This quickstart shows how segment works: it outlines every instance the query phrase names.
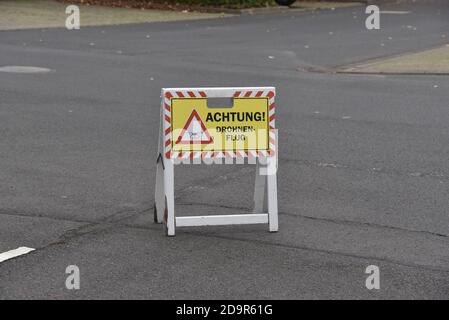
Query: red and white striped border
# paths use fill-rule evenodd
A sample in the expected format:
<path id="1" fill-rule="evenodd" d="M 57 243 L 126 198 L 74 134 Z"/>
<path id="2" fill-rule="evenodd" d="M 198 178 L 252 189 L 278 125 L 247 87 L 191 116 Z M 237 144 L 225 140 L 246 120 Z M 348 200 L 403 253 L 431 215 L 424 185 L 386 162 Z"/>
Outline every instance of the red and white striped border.
<path id="1" fill-rule="evenodd" d="M 164 123 L 164 134 L 165 158 L 170 159 L 180 158 L 183 159 L 189 158 L 193 159 L 198 158 L 247 158 L 270 157 L 275 156 L 276 151 L 275 112 L 276 107 L 275 102 L 275 88 L 269 88 L 233 89 L 227 88 L 206 88 L 202 89 L 163 89 L 163 95 L 162 99 Z M 225 98 L 229 97 L 240 98 L 268 98 L 269 136 L 269 150 L 253 151 L 186 151 L 180 152 L 176 151 L 172 151 L 171 147 L 172 143 L 171 120 L 171 98 L 207 98 L 208 96 Z"/>

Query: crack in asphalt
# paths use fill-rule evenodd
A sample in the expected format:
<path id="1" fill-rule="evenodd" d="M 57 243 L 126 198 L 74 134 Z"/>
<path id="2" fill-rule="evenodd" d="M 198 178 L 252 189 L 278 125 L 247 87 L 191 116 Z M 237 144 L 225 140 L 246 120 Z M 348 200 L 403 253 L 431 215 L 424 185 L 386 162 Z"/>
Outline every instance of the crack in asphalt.
<path id="1" fill-rule="evenodd" d="M 279 162 L 289 162 L 298 163 L 304 165 L 308 167 L 317 167 L 339 169 L 343 169 L 352 171 L 363 172 L 378 174 L 385 174 L 389 176 L 399 176 L 413 178 L 429 178 L 439 180 L 449 180 L 449 176 L 443 173 L 439 172 L 420 172 L 404 171 L 398 170 L 379 167 L 380 168 L 372 167 L 367 167 L 350 165 L 331 163 L 311 161 L 307 160 L 299 159 L 281 158 Z"/>
<path id="2" fill-rule="evenodd" d="M 183 233 L 193 236 L 221 239 L 243 242 L 261 244 L 267 246 L 281 247 L 282 248 L 308 251 L 321 253 L 330 255 L 347 257 L 359 259 L 368 260 L 372 263 L 372 261 L 378 261 L 415 269 L 449 273 L 449 269 L 439 268 L 413 263 L 405 263 L 397 260 L 375 256 L 366 256 L 348 253 L 343 251 L 335 251 L 304 246 L 292 245 L 266 241 L 264 240 L 242 238 L 208 233 L 196 233 L 187 231 L 183 231 Z M 116 225 L 116 227 L 144 230 L 155 230 L 160 229 L 155 227 L 140 226 L 125 224 Z"/>
<path id="3" fill-rule="evenodd" d="M 44 219 L 59 221 L 67 222 L 80 223 L 93 223 L 96 221 L 81 220 L 79 219 L 65 218 L 53 216 L 40 214 L 35 214 L 23 213 L 15 210 L 5 209 L 0 209 L 0 216 L 25 217 L 23 218 L 27 218 Z"/>
<path id="4" fill-rule="evenodd" d="M 152 208 L 148 208 L 140 211 L 130 210 L 122 210 L 111 215 L 105 218 L 100 221 L 87 223 L 87 224 L 67 231 L 61 235 L 57 240 L 50 243 L 29 254 L 28 256 L 32 255 L 41 250 L 56 246 L 65 244 L 74 239 L 90 234 L 95 234 L 109 229 L 118 228 L 126 228 L 146 230 L 156 230 L 160 229 L 158 225 L 154 224 L 150 226 L 138 226 L 120 222 L 151 212 Z M 401 266 L 424 270 L 449 273 L 449 269 L 439 268 L 413 263 L 405 263 L 397 260 L 375 256 L 368 256 L 353 254 L 342 251 L 335 251 L 310 247 L 306 246 L 285 244 L 255 239 L 245 239 L 237 237 L 228 236 L 206 233 L 197 233 L 184 231 L 185 234 L 201 237 L 205 237 L 253 243 L 269 246 L 280 247 L 288 249 L 301 250 L 321 253 L 330 255 L 347 257 L 366 260 L 383 262 Z M 337 223 L 368 226 L 379 228 L 386 228 L 401 231 L 419 233 L 424 233 L 441 237 L 448 238 L 449 236 L 425 231 L 413 230 L 367 223 L 361 223 L 350 221 L 329 219 L 304 216 L 284 212 L 280 212 L 280 214 L 315 220 Z M 181 203 L 177 205 L 200 205 L 214 207 L 220 207 L 230 209 L 241 209 L 245 210 L 247 208 L 217 205 L 213 205 L 204 203 Z"/>
<path id="5" fill-rule="evenodd" d="M 433 236 L 446 238 L 449 239 L 449 235 L 424 230 L 420 230 L 404 228 L 393 226 L 384 225 L 373 223 L 368 222 L 354 221 L 342 219 L 335 219 L 309 216 L 290 213 L 284 212 L 278 212 L 281 214 L 298 218 L 310 219 L 311 220 L 330 222 L 332 223 L 339 224 L 354 226 L 366 226 L 381 229 L 386 229 L 395 230 L 399 231 L 412 233 L 425 234 Z"/>
<path id="6" fill-rule="evenodd" d="M 80 237 L 87 234 L 94 234 L 100 231 L 113 228 L 121 221 L 137 216 L 146 212 L 151 209 L 144 209 L 140 211 L 136 211 L 132 209 L 128 209 L 126 210 L 122 210 L 117 212 L 98 221 L 85 224 L 76 228 L 68 230 L 58 237 L 56 241 L 51 242 L 47 245 L 40 248 L 41 249 L 52 246 L 60 244 L 64 244 L 74 238 Z"/>
<path id="7" fill-rule="evenodd" d="M 140 210 L 138 212 L 133 208 L 124 209 L 102 218 L 98 220 L 88 220 L 68 218 L 63 218 L 58 216 L 46 215 L 39 213 L 24 213 L 14 209 L 0 208 L 0 216 L 14 216 L 40 219 L 38 218 L 60 221 L 78 223 L 83 223 L 93 225 L 97 225 L 103 223 L 112 223 L 119 217 L 124 214 L 131 212 L 136 212 L 137 215 L 154 209 L 154 203 L 151 207 Z M 199 186 L 203 187 L 219 185 L 223 179 L 226 180 L 230 177 L 235 176 L 239 176 L 241 171 L 249 170 L 246 168 L 241 168 L 224 175 L 222 175 L 216 179 L 211 179 L 208 177 L 194 180 L 192 184 L 179 190 L 176 190 L 177 194 L 174 199 L 178 199 L 182 197 L 191 190 Z"/>
<path id="8" fill-rule="evenodd" d="M 90 221 L 59 218 L 60 217 L 51 217 L 22 214 L 20 212 L 8 210 L 0 210 L 0 215 L 20 216 L 34 218 L 41 218 L 80 223 L 86 223 L 76 228 L 68 230 L 59 236 L 57 240 L 51 242 L 37 249 L 41 250 L 46 249 L 54 246 L 66 244 L 72 240 L 90 234 L 95 234 L 105 230 L 124 227 L 136 229 L 155 230 L 160 229 L 156 224 L 149 226 L 139 226 L 123 223 L 125 221 L 143 214 L 149 214 L 154 206 L 137 211 L 130 208 L 118 211 L 97 221 Z M 184 233 L 191 235 L 261 244 L 268 246 L 272 246 L 298 250 L 302 250 L 367 260 L 372 260 L 384 262 L 402 266 L 441 272 L 449 272 L 449 269 L 431 267 L 426 265 L 411 263 L 406 263 L 392 259 L 373 256 L 368 256 L 353 254 L 342 251 L 335 251 L 304 246 L 285 244 L 254 239 L 244 239 L 237 237 L 228 236 L 213 234 L 201 234 L 185 231 Z M 369 227 L 380 229 L 388 229 L 403 232 L 425 234 L 448 239 L 449 235 L 428 231 L 410 229 L 365 222 L 315 217 L 296 214 L 288 212 L 279 212 L 279 214 L 299 218 L 345 225 Z M 204 178 L 196 180 L 194 184 L 177 191 L 176 199 L 181 198 L 197 187 L 209 187 L 220 184 L 224 178 L 225 180 L 242 175 L 242 171 L 251 171 L 248 167 L 244 167 L 221 176 L 217 179 Z M 281 159 L 285 161 L 299 162 L 309 166 L 339 168 L 361 171 L 370 170 L 366 168 L 356 168 L 340 165 L 324 165 L 320 163 L 303 160 L 289 159 Z M 247 211 L 252 211 L 252 208 L 233 206 L 191 202 L 187 203 L 180 202 L 176 205 L 192 206 L 196 205 L 209 207 L 240 210 Z M 381 171 L 373 171 L 376 173 L 385 173 Z"/>
<path id="9" fill-rule="evenodd" d="M 393 226 L 384 225 L 373 223 L 368 222 L 356 221 L 341 219 L 333 219 L 329 218 L 317 217 L 310 216 L 292 213 L 290 212 L 280 211 L 279 214 L 289 216 L 296 218 L 300 218 L 312 220 L 317 221 L 321 221 L 333 223 L 342 225 L 359 226 L 365 226 L 380 229 L 386 229 L 395 230 L 403 232 L 415 233 L 422 234 L 427 234 L 433 236 L 441 237 L 449 239 L 449 235 L 430 231 L 404 228 Z M 231 206 L 221 205 L 217 205 L 205 203 L 198 203 L 191 202 L 187 203 L 178 203 L 178 205 L 183 205 L 187 206 L 192 205 L 212 207 L 219 208 L 232 209 L 248 211 L 252 211 L 252 209 L 245 207 Z"/>
<path id="10" fill-rule="evenodd" d="M 71 239 L 88 234 L 92 234 L 104 230 L 119 226 L 119 222 L 148 212 L 154 209 L 154 203 L 153 206 L 137 211 L 135 209 L 129 208 L 122 210 L 116 212 L 101 219 L 93 221 L 89 220 L 69 219 L 51 216 L 47 216 L 40 214 L 35 215 L 23 213 L 16 210 L 8 209 L 0 209 L 0 215 L 25 217 L 39 219 L 39 218 L 68 222 L 81 223 L 85 224 L 72 229 L 69 229 L 58 236 L 58 239 L 38 248 L 40 250 L 53 246 L 67 243 Z M 241 171 L 248 170 L 248 168 L 242 168 L 221 176 L 217 179 L 203 178 L 195 180 L 194 184 L 179 190 L 175 199 L 178 199 L 187 193 L 191 189 L 200 186 L 212 186 L 220 183 L 221 179 L 229 179 L 227 177 L 238 176 Z"/>
<path id="11" fill-rule="evenodd" d="M 236 238 L 228 236 L 209 234 L 200 234 L 189 232 L 184 232 L 191 235 L 203 237 L 209 237 L 230 240 L 261 244 L 265 245 L 285 248 L 292 249 L 310 251 L 317 252 L 331 255 L 335 255 L 366 260 L 369 260 L 371 264 L 373 260 L 374 261 L 379 261 L 402 266 L 407 267 L 418 269 L 423 269 L 431 271 L 442 272 L 449 273 L 449 269 L 439 268 L 432 267 L 424 265 L 412 263 L 404 263 L 397 260 L 372 256 L 366 256 L 353 254 L 341 251 L 335 251 L 323 249 L 314 248 L 305 246 L 298 246 L 286 244 L 277 243 L 269 242 L 264 240 L 248 239 Z"/>

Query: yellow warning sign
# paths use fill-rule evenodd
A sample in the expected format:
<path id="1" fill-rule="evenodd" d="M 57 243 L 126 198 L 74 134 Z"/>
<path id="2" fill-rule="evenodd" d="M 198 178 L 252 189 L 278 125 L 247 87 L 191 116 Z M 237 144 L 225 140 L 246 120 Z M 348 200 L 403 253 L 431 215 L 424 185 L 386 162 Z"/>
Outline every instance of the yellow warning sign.
<path id="1" fill-rule="evenodd" d="M 269 118 L 268 114 L 269 102 L 267 97 L 253 97 L 249 98 L 233 98 L 233 106 L 216 108 L 209 107 L 207 98 L 171 98 L 171 128 L 172 135 L 171 142 L 173 151 L 261 151 L 269 149 Z"/>

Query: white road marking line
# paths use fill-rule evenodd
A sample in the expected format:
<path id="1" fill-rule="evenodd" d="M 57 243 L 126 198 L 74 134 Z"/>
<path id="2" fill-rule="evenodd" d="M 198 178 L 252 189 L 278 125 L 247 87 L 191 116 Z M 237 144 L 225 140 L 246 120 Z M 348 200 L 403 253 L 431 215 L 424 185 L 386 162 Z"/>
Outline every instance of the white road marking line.
<path id="1" fill-rule="evenodd" d="M 26 74 L 43 73 L 47 73 L 51 71 L 50 69 L 46 68 L 37 67 L 29 66 L 0 66 L 0 72 L 13 73 Z"/>
<path id="2" fill-rule="evenodd" d="M 19 247 L 19 248 L 5 252 L 0 254 L 0 263 L 13 258 L 23 255 L 27 254 L 35 250 L 36 249 L 25 247 Z"/>
<path id="3" fill-rule="evenodd" d="M 381 14 L 397 14 L 399 15 L 404 14 L 408 14 L 412 12 L 408 11 L 380 11 Z"/>

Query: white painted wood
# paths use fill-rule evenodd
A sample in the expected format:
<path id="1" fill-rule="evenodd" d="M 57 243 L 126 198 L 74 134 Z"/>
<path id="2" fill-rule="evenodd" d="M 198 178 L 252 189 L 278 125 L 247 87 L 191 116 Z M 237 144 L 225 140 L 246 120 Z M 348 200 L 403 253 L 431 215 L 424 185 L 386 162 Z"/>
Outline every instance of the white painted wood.
<path id="1" fill-rule="evenodd" d="M 24 255 L 35 250 L 34 248 L 23 247 L 19 247 L 19 248 L 5 252 L 0 254 L 0 263 L 14 258 L 19 256 Z"/>
<path id="2" fill-rule="evenodd" d="M 262 165 L 261 165 L 259 161 L 258 160 L 256 167 L 255 183 L 254 198 L 254 207 L 253 212 L 256 213 L 267 213 L 266 198 L 266 186 L 267 176 L 263 175 L 260 174 L 260 169 Z"/>
<path id="3" fill-rule="evenodd" d="M 166 200 L 167 220 L 166 219 L 167 236 L 175 236 L 175 223 L 174 200 L 174 166 L 173 161 L 164 157 L 164 164 L 165 168 L 164 173 L 164 188 Z"/>
<path id="4" fill-rule="evenodd" d="M 273 157 L 269 159 L 267 180 L 268 200 L 269 229 L 270 232 L 278 232 L 278 214 L 277 191 L 277 168 L 275 168 L 277 159 Z"/>
<path id="5" fill-rule="evenodd" d="M 162 110 L 163 106 L 161 106 L 160 121 L 159 139 L 157 165 L 156 175 L 155 198 L 155 205 L 157 213 L 156 223 L 163 223 L 163 218 L 165 207 L 165 202 L 164 181 L 164 167 L 163 165 L 164 161 L 163 156 L 164 152 L 163 141 L 164 138 L 163 133 L 163 114 Z"/>
<path id="6" fill-rule="evenodd" d="M 275 92 L 276 91 L 274 87 L 231 87 L 233 88 L 226 87 L 222 87 L 212 88 L 204 87 L 202 88 L 188 88 L 188 90 L 195 91 L 204 91 L 208 98 L 222 98 L 233 97 L 234 91 L 263 91 L 267 90 Z M 167 91 L 185 91 L 187 88 L 163 88 L 163 95 Z"/>
<path id="7" fill-rule="evenodd" d="M 156 219 L 155 223 L 162 223 L 163 221 L 163 217 L 165 209 L 164 185 L 164 172 L 162 164 L 160 161 L 157 165 L 156 179 L 155 196 L 155 205 L 157 213 Z"/>
<path id="8" fill-rule="evenodd" d="M 227 225 L 246 224 L 268 224 L 268 214 L 243 214 L 241 215 L 222 215 L 200 216 L 176 217 L 176 227 L 197 226 Z"/>

